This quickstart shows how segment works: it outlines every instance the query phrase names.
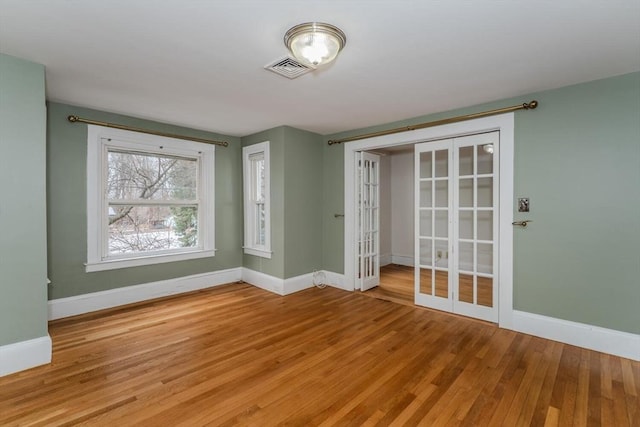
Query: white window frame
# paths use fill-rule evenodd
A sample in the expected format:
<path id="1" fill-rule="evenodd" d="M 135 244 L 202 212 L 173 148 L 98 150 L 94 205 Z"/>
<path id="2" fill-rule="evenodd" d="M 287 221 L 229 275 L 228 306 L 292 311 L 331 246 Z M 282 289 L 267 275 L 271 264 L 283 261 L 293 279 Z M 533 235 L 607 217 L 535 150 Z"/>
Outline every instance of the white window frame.
<path id="1" fill-rule="evenodd" d="M 272 255 L 271 246 L 270 195 L 271 197 L 270 184 L 270 166 L 269 141 L 254 144 L 243 148 L 243 172 L 244 194 L 244 253 L 270 259 Z M 250 166 L 250 156 L 263 153 L 265 165 L 265 198 L 264 202 L 265 210 L 265 245 L 255 245 L 256 228 L 253 220 L 251 195 L 253 194 L 252 181 L 250 178 L 251 171 Z"/>
<path id="2" fill-rule="evenodd" d="M 215 256 L 215 204 L 214 189 L 215 147 L 214 145 L 93 125 L 87 125 L 88 132 L 87 143 L 87 253 L 86 272 L 92 272 L 209 257 Z M 145 153 L 171 155 L 196 158 L 199 164 L 198 171 L 198 247 L 153 252 L 146 254 L 140 254 L 109 256 L 108 249 L 108 222 L 106 193 L 107 157 L 109 149 L 137 151 Z"/>

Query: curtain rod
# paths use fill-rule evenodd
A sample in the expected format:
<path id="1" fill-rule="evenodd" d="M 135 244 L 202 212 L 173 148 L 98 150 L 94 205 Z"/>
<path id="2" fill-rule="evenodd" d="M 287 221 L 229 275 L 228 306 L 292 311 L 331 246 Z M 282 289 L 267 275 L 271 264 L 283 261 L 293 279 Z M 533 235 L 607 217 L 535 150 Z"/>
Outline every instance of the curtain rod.
<path id="1" fill-rule="evenodd" d="M 524 109 L 525 110 L 535 109 L 538 105 L 538 101 L 532 100 L 531 102 L 513 106 L 465 115 L 444 119 L 413 125 L 375 132 L 338 139 L 328 141 L 328 145 L 338 144 L 348 142 L 365 139 L 373 137 L 387 135 L 436 126 L 464 121 L 484 117 L 510 112 Z"/>
<path id="2" fill-rule="evenodd" d="M 77 122 L 101 126 L 118 129 L 139 132 L 159 136 L 182 139 L 197 142 L 211 144 L 226 147 L 229 145 L 227 141 L 219 141 L 206 139 L 195 137 L 178 135 L 174 134 L 151 130 L 116 124 L 82 118 L 74 115 L 68 115 L 68 121 L 73 123 Z"/>

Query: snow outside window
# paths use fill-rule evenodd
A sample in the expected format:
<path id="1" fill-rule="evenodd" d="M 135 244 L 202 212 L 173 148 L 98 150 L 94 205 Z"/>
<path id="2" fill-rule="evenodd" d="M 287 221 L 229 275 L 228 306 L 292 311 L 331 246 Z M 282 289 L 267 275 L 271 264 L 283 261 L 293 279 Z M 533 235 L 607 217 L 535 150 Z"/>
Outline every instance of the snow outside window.
<path id="1" fill-rule="evenodd" d="M 88 129 L 87 197 L 88 203 L 88 254 L 87 271 L 95 271 L 213 256 L 214 252 L 214 182 L 214 146 L 206 144 L 90 125 Z"/>

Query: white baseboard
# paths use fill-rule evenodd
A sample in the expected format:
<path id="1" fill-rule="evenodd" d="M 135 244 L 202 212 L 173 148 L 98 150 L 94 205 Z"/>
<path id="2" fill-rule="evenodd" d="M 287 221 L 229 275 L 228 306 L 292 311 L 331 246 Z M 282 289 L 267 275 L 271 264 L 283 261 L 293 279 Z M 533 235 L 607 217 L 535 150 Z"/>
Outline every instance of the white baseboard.
<path id="1" fill-rule="evenodd" d="M 284 290 L 283 295 L 286 295 L 314 287 L 314 283 L 313 279 L 314 273 L 306 273 L 308 274 L 301 275 L 291 278 L 284 280 L 283 288 Z"/>
<path id="2" fill-rule="evenodd" d="M 267 274 L 242 267 L 242 280 L 252 285 L 257 287 L 279 295 L 284 295 L 284 280 Z"/>
<path id="3" fill-rule="evenodd" d="M 384 254 L 380 254 L 379 259 L 380 267 L 388 265 L 392 263 L 392 255 L 388 253 Z"/>
<path id="4" fill-rule="evenodd" d="M 249 269 L 242 267 L 242 280 L 259 288 L 281 295 L 287 295 L 313 287 L 314 285 L 313 279 L 314 273 L 309 273 L 286 279 L 282 279 Z M 344 288 L 344 275 L 326 271 L 321 271 L 325 276 L 325 281 L 327 285 L 341 289 L 348 290 Z"/>
<path id="5" fill-rule="evenodd" d="M 313 272 L 291 278 L 285 280 L 246 268 L 239 268 L 231 269 L 130 286 L 64 298 L 56 299 L 48 301 L 49 315 L 49 320 L 53 320 L 91 312 L 123 305 L 192 291 L 234 282 L 241 280 L 260 288 L 281 295 L 285 295 L 300 291 L 314 286 L 313 281 Z M 335 273 L 325 272 L 328 285 L 343 289 L 344 276 Z"/>
<path id="6" fill-rule="evenodd" d="M 514 310 L 513 315 L 513 330 L 597 351 L 640 361 L 640 335 L 623 332 L 595 326 Z"/>
<path id="7" fill-rule="evenodd" d="M 405 266 L 409 266 L 413 267 L 414 265 L 414 256 L 396 255 L 392 255 L 391 258 L 393 264 L 396 264 Z"/>
<path id="8" fill-rule="evenodd" d="M 241 268 L 228 269 L 166 280 L 130 286 L 53 300 L 49 300 L 49 320 L 57 319 L 142 301 L 202 289 L 238 281 L 242 278 Z"/>
<path id="9" fill-rule="evenodd" d="M 50 335 L 41 337 L 25 341 L 0 346 L 0 377 L 38 366 L 50 363 L 52 354 L 52 344 Z"/>
<path id="10" fill-rule="evenodd" d="M 353 289 L 348 289 L 345 285 L 345 281 L 344 274 L 337 273 L 328 271 L 324 271 L 326 279 L 326 284 L 333 287 L 344 290 L 349 291 L 353 291 Z"/>

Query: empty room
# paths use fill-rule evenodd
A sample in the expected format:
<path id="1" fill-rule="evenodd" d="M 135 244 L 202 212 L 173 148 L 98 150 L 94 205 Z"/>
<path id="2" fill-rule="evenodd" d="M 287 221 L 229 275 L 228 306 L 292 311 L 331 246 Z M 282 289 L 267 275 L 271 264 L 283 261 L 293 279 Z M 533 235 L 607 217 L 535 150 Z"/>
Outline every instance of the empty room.
<path id="1" fill-rule="evenodd" d="M 0 426 L 233 426 L 640 426 L 640 2 L 636 1 L 506 1 L 133 0 L 0 0 Z"/>

